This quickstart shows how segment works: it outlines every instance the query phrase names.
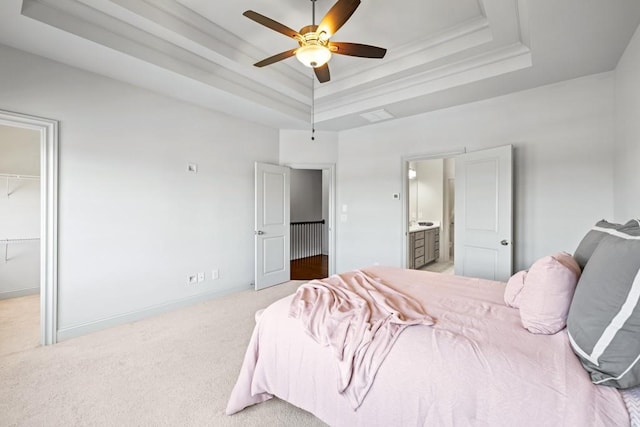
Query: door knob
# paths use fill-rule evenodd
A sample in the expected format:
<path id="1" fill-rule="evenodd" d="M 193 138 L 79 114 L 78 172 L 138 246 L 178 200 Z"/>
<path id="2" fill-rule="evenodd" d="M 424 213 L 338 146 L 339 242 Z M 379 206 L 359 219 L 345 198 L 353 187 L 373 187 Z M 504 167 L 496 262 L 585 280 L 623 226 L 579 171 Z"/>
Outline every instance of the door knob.
<path id="1" fill-rule="evenodd" d="M 499 243 L 504 246 L 508 246 L 509 245 L 509 241 L 505 240 L 503 240 Z"/>
<path id="2" fill-rule="evenodd" d="M 253 233 L 256 235 L 263 235 L 266 233 L 262 232 L 264 231 L 258 230 Z"/>

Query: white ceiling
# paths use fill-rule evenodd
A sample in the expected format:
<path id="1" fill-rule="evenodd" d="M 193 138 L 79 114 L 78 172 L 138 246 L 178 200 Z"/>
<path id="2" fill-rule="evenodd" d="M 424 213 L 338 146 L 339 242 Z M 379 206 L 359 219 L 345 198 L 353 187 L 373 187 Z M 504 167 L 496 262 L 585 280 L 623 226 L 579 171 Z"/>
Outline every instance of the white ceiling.
<path id="1" fill-rule="evenodd" d="M 14 47 L 226 113 L 278 128 L 308 128 L 314 99 L 316 129 L 341 130 L 370 124 L 361 114 L 384 109 L 394 117 L 403 117 L 586 75 L 613 70 L 640 20 L 640 0 L 406 0 L 400 3 L 386 0 L 362 0 L 362 4 L 332 40 L 369 44 L 388 48 L 385 59 L 366 59 L 334 55 L 330 62 L 331 81 L 324 84 L 314 83 L 312 72 L 293 58 L 259 69 L 251 65 L 258 60 L 295 47 L 295 41 L 245 18 L 241 13 L 249 8 L 297 30 L 311 23 L 311 0 L 1 0 L 0 5 L 0 43 Z M 333 4 L 335 0 L 316 0 L 316 24 Z"/>

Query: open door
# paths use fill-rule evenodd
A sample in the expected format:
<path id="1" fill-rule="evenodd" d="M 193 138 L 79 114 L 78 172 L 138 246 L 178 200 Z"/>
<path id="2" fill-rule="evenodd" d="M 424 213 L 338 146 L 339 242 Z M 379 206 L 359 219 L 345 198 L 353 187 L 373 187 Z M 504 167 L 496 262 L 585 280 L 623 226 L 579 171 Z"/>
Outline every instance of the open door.
<path id="1" fill-rule="evenodd" d="M 261 289 L 290 280 L 290 169 L 286 167 L 255 162 L 255 169 L 255 290 Z"/>
<path id="2" fill-rule="evenodd" d="M 501 281 L 507 281 L 512 273 L 512 242 L 512 145 L 464 154 L 456 157 L 455 232 L 454 254 L 455 262 L 455 274 Z"/>

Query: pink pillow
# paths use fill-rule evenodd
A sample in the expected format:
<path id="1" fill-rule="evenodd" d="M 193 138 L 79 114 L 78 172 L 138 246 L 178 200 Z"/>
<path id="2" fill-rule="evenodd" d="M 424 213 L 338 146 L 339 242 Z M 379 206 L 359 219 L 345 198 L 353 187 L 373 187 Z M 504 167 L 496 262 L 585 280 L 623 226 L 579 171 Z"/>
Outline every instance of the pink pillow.
<path id="1" fill-rule="evenodd" d="M 522 290 L 524 286 L 525 279 L 527 274 L 527 270 L 522 270 L 511 276 L 507 283 L 505 290 L 504 296 L 504 300 L 506 304 L 510 307 L 515 308 L 519 308 L 519 297 Z"/>
<path id="2" fill-rule="evenodd" d="M 581 271 L 577 263 L 571 255 L 564 252 L 544 257 L 534 263 L 529 270 L 524 282 L 524 286 L 519 296 L 521 322 L 524 327 L 532 333 L 545 334 L 554 334 L 566 327 L 566 321 L 569 309 Z"/>

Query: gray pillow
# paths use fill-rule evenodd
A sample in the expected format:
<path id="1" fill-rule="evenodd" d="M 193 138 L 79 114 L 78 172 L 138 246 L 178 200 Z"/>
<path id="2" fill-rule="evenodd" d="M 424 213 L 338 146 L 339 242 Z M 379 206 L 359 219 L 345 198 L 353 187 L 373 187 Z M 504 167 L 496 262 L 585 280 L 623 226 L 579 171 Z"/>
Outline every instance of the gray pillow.
<path id="1" fill-rule="evenodd" d="M 573 256 L 581 269 L 583 269 L 596 248 L 601 239 L 610 231 L 616 230 L 631 224 L 634 220 L 628 222 L 627 224 L 623 225 L 615 223 L 611 223 L 605 220 L 599 220 L 591 230 L 589 230 L 578 246 Z"/>
<path id="2" fill-rule="evenodd" d="M 570 309 L 567 321 L 567 327 L 572 348 L 578 356 L 594 383 L 621 388 L 627 388 L 640 385 L 640 299 L 640 227 L 629 223 L 615 232 L 605 234 L 591 256 L 579 280 Z"/>

